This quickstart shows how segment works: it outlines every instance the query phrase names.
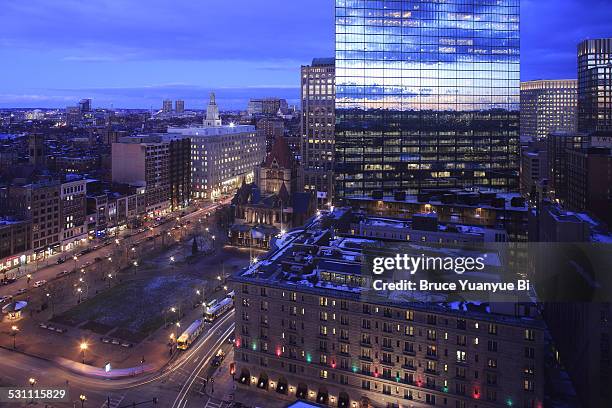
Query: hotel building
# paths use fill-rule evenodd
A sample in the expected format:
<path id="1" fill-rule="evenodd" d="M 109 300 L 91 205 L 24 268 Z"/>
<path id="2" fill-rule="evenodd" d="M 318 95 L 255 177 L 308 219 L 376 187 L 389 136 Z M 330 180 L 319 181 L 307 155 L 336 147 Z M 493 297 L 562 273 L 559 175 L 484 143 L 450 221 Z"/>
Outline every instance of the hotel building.
<path id="1" fill-rule="evenodd" d="M 372 219 L 355 222 L 340 209 L 318 217 L 302 231 L 290 233 L 280 248 L 234 277 L 236 294 L 236 339 L 235 343 L 236 375 L 240 391 L 253 390 L 289 400 L 297 398 L 332 407 L 413 407 L 442 406 L 466 408 L 512 406 L 542 408 L 544 391 L 545 327 L 531 304 L 462 302 L 439 299 L 435 302 L 403 299 L 399 293 L 380 296 L 363 294 L 361 290 L 368 278 L 362 274 L 363 244 L 381 242 L 380 238 L 360 237 L 344 227 L 355 228 L 388 222 L 387 229 L 394 230 L 393 220 Z M 447 226 L 437 226 L 435 231 L 423 230 L 418 220 L 408 228 L 413 235 L 419 231 L 426 236 L 452 242 L 462 233 L 470 235 L 469 239 L 486 240 L 488 235 L 482 231 L 456 229 L 446 231 Z"/>

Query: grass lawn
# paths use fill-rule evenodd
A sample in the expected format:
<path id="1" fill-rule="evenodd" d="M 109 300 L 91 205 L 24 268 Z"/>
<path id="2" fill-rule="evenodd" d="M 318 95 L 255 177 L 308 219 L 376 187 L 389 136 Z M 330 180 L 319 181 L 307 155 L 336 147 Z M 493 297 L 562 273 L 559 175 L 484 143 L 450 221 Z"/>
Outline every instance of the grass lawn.
<path id="1" fill-rule="evenodd" d="M 58 322 L 75 326 L 87 321 L 87 326 L 118 328 L 111 335 L 135 342 L 141 341 L 164 324 L 164 317 L 163 312 L 176 305 L 183 300 L 189 302 L 196 286 L 201 285 L 201 280 L 188 275 L 168 275 L 145 277 L 135 280 L 126 281 L 76 306 L 54 319 Z"/>

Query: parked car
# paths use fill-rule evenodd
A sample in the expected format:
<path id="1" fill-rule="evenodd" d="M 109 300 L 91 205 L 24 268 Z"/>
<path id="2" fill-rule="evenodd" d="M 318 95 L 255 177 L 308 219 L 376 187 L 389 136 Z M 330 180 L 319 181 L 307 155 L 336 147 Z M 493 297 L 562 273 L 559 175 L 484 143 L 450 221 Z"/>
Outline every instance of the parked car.
<path id="1" fill-rule="evenodd" d="M 59 278 L 65 276 L 69 274 L 69 271 L 68 270 L 64 270 L 60 272 L 55 276 Z"/>
<path id="2" fill-rule="evenodd" d="M 23 289 L 19 289 L 16 293 L 15 296 L 17 296 L 23 294 L 27 292 L 27 289 L 25 288 L 21 288 Z"/>
<path id="3" fill-rule="evenodd" d="M 36 281 L 33 286 L 37 288 L 45 285 L 48 282 L 45 280 L 38 280 L 40 281 Z"/>
<path id="4" fill-rule="evenodd" d="M 65 258 L 60 258 L 62 257 L 58 258 L 56 262 L 57 264 L 61 264 L 65 262 Z"/>
<path id="5" fill-rule="evenodd" d="M 2 303 L 6 301 L 11 299 L 13 297 L 9 296 L 0 296 L 0 303 Z"/>

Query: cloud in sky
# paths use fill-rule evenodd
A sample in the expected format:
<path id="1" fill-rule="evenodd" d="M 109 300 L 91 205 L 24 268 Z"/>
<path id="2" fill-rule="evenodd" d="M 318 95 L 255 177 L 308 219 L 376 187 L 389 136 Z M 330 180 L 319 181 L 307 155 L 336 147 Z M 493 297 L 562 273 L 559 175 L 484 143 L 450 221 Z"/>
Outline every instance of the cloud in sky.
<path id="1" fill-rule="evenodd" d="M 101 0 L 86 2 L 78 0 L 4 0 L 0 17 L 0 57 L 7 80 L 0 82 L 0 106 L 65 106 L 64 98 L 75 96 L 93 96 L 96 106 L 109 105 L 135 107 L 157 106 L 162 102 L 154 99 L 166 92 L 167 97 L 184 99 L 198 105 L 206 96 L 197 93 L 217 87 L 221 102 L 224 89 L 233 89 L 227 103 L 237 104 L 226 108 L 244 107 L 253 90 L 269 88 L 270 95 L 277 95 L 281 90 L 293 100 L 299 97 L 299 66 L 310 62 L 313 57 L 333 56 L 334 46 L 334 0 L 268 0 L 256 2 L 249 0 L 218 1 L 206 0 L 149 0 L 145 2 L 129 0 Z M 581 39 L 611 36 L 612 4 L 609 0 L 522 0 L 522 79 L 565 77 L 575 77 L 575 46 Z M 156 86 L 169 83 L 185 85 L 179 89 Z M 40 97 L 28 99 L 27 95 Z"/>

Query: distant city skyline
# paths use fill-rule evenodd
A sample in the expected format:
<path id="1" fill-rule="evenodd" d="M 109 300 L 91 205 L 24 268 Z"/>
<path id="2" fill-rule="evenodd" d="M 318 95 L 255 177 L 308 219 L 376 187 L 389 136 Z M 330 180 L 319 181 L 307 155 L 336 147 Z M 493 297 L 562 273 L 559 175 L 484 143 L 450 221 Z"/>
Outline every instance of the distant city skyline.
<path id="1" fill-rule="evenodd" d="M 0 58 L 3 62 L 4 79 L 0 85 L 0 107 L 47 108 L 74 105 L 82 98 L 93 98 L 93 107 L 160 109 L 163 99 L 185 99 L 185 109 L 204 109 L 209 91 L 215 90 L 221 110 L 245 109 L 249 98 L 272 96 L 284 98 L 291 104 L 299 104 L 299 66 L 309 64 L 314 57 L 325 57 L 334 55 L 334 2 L 330 0 L 312 0 L 308 2 L 284 2 L 272 0 L 259 4 L 238 0 L 231 3 L 149 2 L 146 9 L 135 2 L 112 0 L 94 4 L 60 0 L 52 3 L 35 0 L 28 2 L 10 2 L 4 5 L 0 21 Z M 612 17 L 612 6 L 606 0 L 523 0 L 521 10 L 522 66 L 521 79 L 576 78 L 576 46 L 585 38 L 610 37 L 609 22 Z"/>

